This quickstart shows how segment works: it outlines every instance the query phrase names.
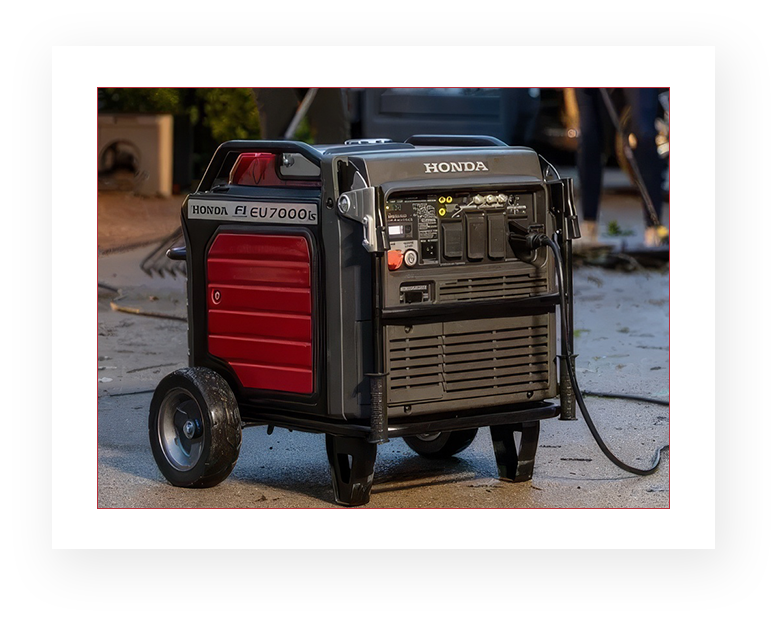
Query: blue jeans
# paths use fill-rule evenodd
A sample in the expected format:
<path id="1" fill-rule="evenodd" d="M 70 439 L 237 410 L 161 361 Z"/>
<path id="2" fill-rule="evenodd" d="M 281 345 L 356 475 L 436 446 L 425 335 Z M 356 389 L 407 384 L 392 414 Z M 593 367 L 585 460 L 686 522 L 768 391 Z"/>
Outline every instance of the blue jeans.
<path id="1" fill-rule="evenodd" d="M 580 139 L 577 157 L 578 172 L 580 178 L 584 221 L 597 221 L 602 184 L 604 157 L 603 149 L 606 129 L 614 136 L 615 132 L 612 126 L 601 95 L 598 88 L 575 89 L 580 118 Z M 624 98 L 631 110 L 631 132 L 637 137 L 634 155 L 658 218 L 661 222 L 662 186 L 663 165 L 657 153 L 655 121 L 658 110 L 658 90 L 654 88 L 623 89 Z M 647 226 L 653 225 L 646 209 L 645 218 Z"/>

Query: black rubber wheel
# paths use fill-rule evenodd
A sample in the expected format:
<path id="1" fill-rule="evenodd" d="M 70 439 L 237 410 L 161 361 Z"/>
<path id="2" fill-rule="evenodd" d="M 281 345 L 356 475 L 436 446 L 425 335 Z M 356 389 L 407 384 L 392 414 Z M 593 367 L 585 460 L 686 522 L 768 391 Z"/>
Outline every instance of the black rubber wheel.
<path id="1" fill-rule="evenodd" d="M 153 456 L 163 476 L 174 486 L 202 488 L 216 485 L 228 477 L 237 461 L 241 444 L 241 419 L 236 399 L 230 387 L 223 377 L 208 368 L 182 368 L 166 376 L 157 387 L 150 406 L 149 437 Z"/>
<path id="2" fill-rule="evenodd" d="M 442 432 L 403 437 L 404 442 L 415 452 L 424 457 L 441 459 L 450 457 L 466 449 L 472 442 L 477 435 L 478 429 L 474 429 L 446 432 Z"/>

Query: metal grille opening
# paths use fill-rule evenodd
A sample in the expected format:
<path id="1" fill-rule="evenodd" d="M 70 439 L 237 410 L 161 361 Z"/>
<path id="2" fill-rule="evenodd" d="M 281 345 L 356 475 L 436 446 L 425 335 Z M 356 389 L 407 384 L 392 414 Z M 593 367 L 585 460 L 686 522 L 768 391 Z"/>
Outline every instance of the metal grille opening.
<path id="1" fill-rule="evenodd" d="M 454 399 L 479 399 L 483 397 L 542 390 L 548 387 L 553 369 L 549 323 L 546 315 L 525 318 L 526 325 L 521 327 L 521 319 L 495 319 L 487 321 L 436 323 L 411 327 L 407 333 L 403 327 L 388 327 L 389 389 L 389 403 L 393 404 Z"/>
<path id="2" fill-rule="evenodd" d="M 454 279 L 442 282 L 439 287 L 439 302 L 466 301 L 472 301 L 485 299 L 527 296 L 542 294 L 547 292 L 547 277 L 533 270 L 525 273 Z"/>

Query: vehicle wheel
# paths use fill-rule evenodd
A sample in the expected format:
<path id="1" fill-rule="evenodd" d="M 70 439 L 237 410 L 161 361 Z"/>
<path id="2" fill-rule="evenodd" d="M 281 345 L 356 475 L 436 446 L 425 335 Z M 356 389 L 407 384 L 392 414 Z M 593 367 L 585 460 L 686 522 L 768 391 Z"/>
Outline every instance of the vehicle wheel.
<path id="1" fill-rule="evenodd" d="M 478 428 L 466 430 L 431 433 L 414 436 L 407 436 L 403 437 L 404 442 L 413 450 L 421 456 L 429 458 L 448 458 L 466 449 L 472 442 L 477 434 Z"/>
<path id="2" fill-rule="evenodd" d="M 173 485 L 183 487 L 211 487 L 223 481 L 231 472 L 237 460 L 241 444 L 241 419 L 235 396 L 225 379 L 209 368 L 182 368 L 168 375 L 159 383 L 152 400 L 149 419 L 149 437 L 153 455 L 162 474 Z"/>

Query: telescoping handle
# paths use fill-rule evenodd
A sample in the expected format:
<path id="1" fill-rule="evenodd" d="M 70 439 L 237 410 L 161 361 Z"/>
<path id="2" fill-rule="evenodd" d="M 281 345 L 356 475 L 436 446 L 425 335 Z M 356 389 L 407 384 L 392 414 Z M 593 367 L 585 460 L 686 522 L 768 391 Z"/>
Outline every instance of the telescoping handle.
<path id="1" fill-rule="evenodd" d="M 218 147 L 210 162 L 197 190 L 199 192 L 209 191 L 223 168 L 227 157 L 250 152 L 261 152 L 275 154 L 287 154 L 300 155 L 315 165 L 320 167 L 322 156 L 320 152 L 308 144 L 298 141 L 279 141 L 255 140 L 249 141 L 234 140 L 225 142 Z"/>
<path id="2" fill-rule="evenodd" d="M 417 146 L 435 146 L 468 147 L 496 146 L 507 147 L 508 145 L 499 139 L 486 135 L 415 135 L 408 138 L 405 142 Z"/>
<path id="3" fill-rule="evenodd" d="M 187 258 L 187 251 L 186 246 L 170 247 L 166 252 L 166 256 L 171 260 L 178 261 L 185 261 Z"/>
<path id="4" fill-rule="evenodd" d="M 575 358 L 574 351 L 574 291 L 572 269 L 572 240 L 581 237 L 575 204 L 573 178 L 562 178 L 546 182 L 551 194 L 552 205 L 558 224 L 557 243 L 560 248 L 563 262 L 563 301 L 566 307 L 560 313 L 566 317 L 568 332 L 561 336 L 561 353 L 559 357 L 561 414 L 560 420 L 576 420 L 576 397 L 572 379 L 568 372 L 569 367 L 574 367 Z"/>

